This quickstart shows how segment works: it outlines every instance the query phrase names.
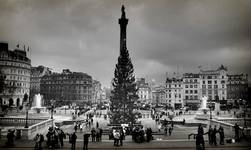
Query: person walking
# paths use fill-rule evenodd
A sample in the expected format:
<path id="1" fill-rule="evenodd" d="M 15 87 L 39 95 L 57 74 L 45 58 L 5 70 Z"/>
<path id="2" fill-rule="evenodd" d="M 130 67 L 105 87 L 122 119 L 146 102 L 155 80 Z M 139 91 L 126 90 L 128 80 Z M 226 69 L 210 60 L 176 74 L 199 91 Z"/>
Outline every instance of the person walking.
<path id="1" fill-rule="evenodd" d="M 118 144 L 119 142 L 120 134 L 118 130 L 115 130 L 114 133 L 114 146 L 120 146 Z"/>
<path id="2" fill-rule="evenodd" d="M 86 133 L 82 136 L 84 136 L 84 143 L 83 150 L 88 150 L 88 146 L 90 134 Z"/>
<path id="3" fill-rule="evenodd" d="M 124 134 L 124 132 L 122 128 L 120 131 L 120 137 L 119 138 L 120 142 L 120 146 L 123 146 Z"/>
<path id="4" fill-rule="evenodd" d="M 159 123 L 158 128 L 159 134 L 161 131 L 161 123 L 160 125 Z"/>
<path id="5" fill-rule="evenodd" d="M 77 126 L 77 122 L 74 127 L 75 132 L 77 132 L 78 124 Z"/>
<path id="6" fill-rule="evenodd" d="M 103 129 L 101 127 L 99 130 L 100 137 L 100 141 L 102 141 L 102 139 Z"/>
<path id="7" fill-rule="evenodd" d="M 172 132 L 172 127 L 169 127 L 169 136 L 171 136 Z"/>
<path id="8" fill-rule="evenodd" d="M 212 145 L 212 134 L 213 130 L 210 124 L 208 131 L 208 140 L 210 145 Z"/>
<path id="9" fill-rule="evenodd" d="M 92 128 L 91 132 L 92 142 L 96 142 L 95 141 L 96 132 L 94 128 Z"/>
<path id="10" fill-rule="evenodd" d="M 76 132 L 74 132 L 71 137 L 71 142 L 72 146 L 71 144 L 71 150 L 75 150 L 76 144 L 77 135 L 74 133 Z"/>
<path id="11" fill-rule="evenodd" d="M 235 141 L 238 142 L 239 142 L 240 138 L 239 134 L 240 128 L 238 124 L 236 122 L 234 127 L 235 131 Z"/>
<path id="12" fill-rule="evenodd" d="M 164 135 L 167 135 L 167 132 L 168 128 L 169 127 L 165 126 L 164 131 Z"/>
<path id="13" fill-rule="evenodd" d="M 100 140 L 100 132 L 98 131 L 100 131 L 98 127 L 95 131 L 96 135 L 95 133 L 96 137 L 96 142 L 99 142 Z"/>
<path id="14" fill-rule="evenodd" d="M 205 150 L 205 144 L 203 134 L 204 136 L 204 130 L 201 124 L 199 124 L 198 128 L 198 132 L 196 138 L 196 150 L 201 150 L 199 149 Z"/>
<path id="15" fill-rule="evenodd" d="M 100 123 L 96 122 L 96 128 L 99 128 L 99 124 Z"/>
<path id="16" fill-rule="evenodd" d="M 211 136 L 212 144 L 216 146 L 217 146 L 216 135 L 217 133 L 216 124 L 212 132 L 212 138 Z"/>
<path id="17" fill-rule="evenodd" d="M 39 150 L 39 135 L 38 132 L 33 140 L 35 141 L 35 148 L 33 149 L 38 150 Z"/>
<path id="18" fill-rule="evenodd" d="M 39 134 L 39 141 L 38 146 L 38 150 L 42 150 L 42 143 L 44 142 L 44 138 L 43 134 Z"/>
<path id="19" fill-rule="evenodd" d="M 220 141 L 220 145 L 224 145 L 224 130 L 222 126 L 220 126 L 219 129 Z"/>
<path id="20" fill-rule="evenodd" d="M 146 132 L 147 136 L 147 142 L 151 142 L 149 141 L 152 140 L 152 129 L 151 128 L 147 128 Z"/>
<path id="21" fill-rule="evenodd" d="M 63 139 L 67 137 L 66 136 L 63 131 L 64 130 L 59 129 L 59 136 L 58 134 L 59 138 L 59 139 L 61 147 L 65 146 L 64 145 Z"/>

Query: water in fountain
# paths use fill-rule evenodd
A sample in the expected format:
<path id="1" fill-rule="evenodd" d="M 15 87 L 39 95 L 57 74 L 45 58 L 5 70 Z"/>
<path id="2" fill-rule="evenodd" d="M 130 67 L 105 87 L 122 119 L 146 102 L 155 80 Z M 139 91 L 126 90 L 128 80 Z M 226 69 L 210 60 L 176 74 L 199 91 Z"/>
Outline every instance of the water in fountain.
<path id="1" fill-rule="evenodd" d="M 34 101 L 35 103 L 31 109 L 32 110 L 34 111 L 32 112 L 41 113 L 39 112 L 44 112 L 45 111 L 45 107 L 42 107 L 42 96 L 40 94 L 36 94 L 34 97 Z"/>
<path id="2" fill-rule="evenodd" d="M 207 103 L 208 97 L 204 96 L 202 98 L 201 106 L 196 113 L 196 114 L 195 118 L 200 120 L 204 120 L 208 119 L 209 116 L 208 112 L 209 108 L 207 108 Z"/>

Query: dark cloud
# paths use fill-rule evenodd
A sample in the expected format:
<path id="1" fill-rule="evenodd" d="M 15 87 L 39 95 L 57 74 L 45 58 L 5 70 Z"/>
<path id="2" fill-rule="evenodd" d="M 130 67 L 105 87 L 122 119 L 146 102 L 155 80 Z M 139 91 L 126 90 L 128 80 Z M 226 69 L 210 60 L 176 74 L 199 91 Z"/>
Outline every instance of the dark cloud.
<path id="1" fill-rule="evenodd" d="M 104 85 L 108 86 L 113 76 L 114 69 L 119 53 L 119 31 L 118 19 L 121 14 L 120 9 L 122 4 L 125 4 L 127 16 L 129 18 L 128 31 L 128 48 L 134 64 L 136 76 L 141 77 L 142 76 L 149 79 L 154 78 L 158 81 L 163 81 L 167 71 L 169 75 L 176 71 L 185 72 L 198 71 L 197 67 L 201 65 L 205 67 L 216 67 L 221 64 L 227 65 L 231 73 L 240 73 L 242 72 L 251 74 L 250 70 L 251 42 L 251 22 L 250 18 L 251 10 L 251 2 L 244 0 L 223 0 L 219 1 L 203 0 L 204 1 L 196 0 L 137 0 L 133 1 L 113 0 L 8 0 L 0 2 L 0 40 L 8 41 L 13 48 L 18 43 L 30 45 L 32 49 L 31 57 L 32 59 L 32 65 L 43 65 L 51 67 L 57 71 L 61 71 L 64 68 L 69 68 L 74 71 L 78 71 L 87 72 L 95 78 L 101 81 Z"/>

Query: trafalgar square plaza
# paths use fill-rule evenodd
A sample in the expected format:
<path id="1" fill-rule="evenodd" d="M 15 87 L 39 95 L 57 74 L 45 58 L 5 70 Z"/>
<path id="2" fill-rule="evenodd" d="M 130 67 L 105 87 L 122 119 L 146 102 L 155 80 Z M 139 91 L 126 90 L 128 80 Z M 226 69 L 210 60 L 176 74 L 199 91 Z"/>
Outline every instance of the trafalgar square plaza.
<path id="1" fill-rule="evenodd" d="M 187 149 L 191 150 L 218 149 L 234 149 L 239 150 L 251 148 L 251 118 L 250 97 L 243 99 L 233 100 L 233 104 L 227 104 L 228 99 L 217 92 L 228 87 L 218 87 L 218 84 L 226 84 L 222 74 L 227 70 L 223 65 L 216 69 L 217 73 L 213 73 L 209 71 L 202 72 L 198 74 L 187 74 L 182 77 L 170 78 L 165 79 L 165 85 L 155 88 L 142 86 L 135 76 L 134 60 L 131 52 L 127 49 L 128 45 L 127 26 L 129 22 L 126 5 L 116 9 L 120 33 L 119 46 L 116 55 L 117 58 L 112 79 L 110 91 L 106 93 L 106 98 L 97 98 L 96 94 L 101 92 L 97 90 L 97 82 L 91 81 L 89 85 L 89 77 L 86 73 L 72 72 L 64 69 L 62 74 L 56 73 L 51 73 L 50 70 L 42 76 L 31 75 L 30 58 L 28 58 L 29 50 L 29 46 L 24 53 L 18 44 L 14 51 L 9 51 L 7 42 L 0 42 L 1 81 L 0 94 L 1 103 L 0 118 L 0 149 L 33 149 L 37 150 L 48 149 L 122 149 Z M 146 100 L 146 96 L 142 95 L 142 89 L 151 89 L 150 100 Z M 31 82 L 39 83 L 39 91 L 35 91 L 34 94 L 30 94 L 35 86 L 31 86 Z M 191 91 L 190 95 L 194 95 L 194 101 L 189 104 L 189 98 L 185 97 Z M 26 77 L 29 77 L 30 87 L 25 88 L 18 91 L 19 87 L 26 87 L 27 81 Z M 206 82 L 208 91 L 204 93 L 204 79 Z M 185 90 L 191 86 L 199 90 Z M 212 91 L 219 94 L 212 98 Z M 19 67 L 17 76 L 13 70 Z M 180 97 L 184 97 L 184 103 L 179 101 Z M 18 62 L 22 63 L 21 66 L 14 66 Z M 38 68 L 35 72 L 42 73 Z M 178 94 L 182 89 L 183 95 Z M 18 92 L 23 93 L 21 98 Z M 220 74 L 220 79 L 218 82 L 218 74 Z M 82 93 L 82 88 L 87 91 Z M 95 97 L 99 100 L 92 101 Z M 214 90 L 210 90 L 213 84 Z M 186 77 L 191 77 L 187 81 Z M 12 80 L 13 76 L 17 79 Z M 148 68 L 150 72 L 152 68 Z M 29 70 L 27 73 L 25 69 Z"/>

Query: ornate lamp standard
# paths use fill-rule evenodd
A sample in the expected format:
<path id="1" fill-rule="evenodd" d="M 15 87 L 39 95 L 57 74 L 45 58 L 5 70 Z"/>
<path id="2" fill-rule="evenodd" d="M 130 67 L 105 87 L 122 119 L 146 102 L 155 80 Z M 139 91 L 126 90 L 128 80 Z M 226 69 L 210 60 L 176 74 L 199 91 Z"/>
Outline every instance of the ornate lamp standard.
<path id="1" fill-rule="evenodd" d="M 56 101 L 52 100 L 50 101 L 51 107 L 50 105 L 51 110 L 51 114 L 52 124 L 52 128 L 54 128 L 53 118 L 54 106 L 54 102 Z"/>

